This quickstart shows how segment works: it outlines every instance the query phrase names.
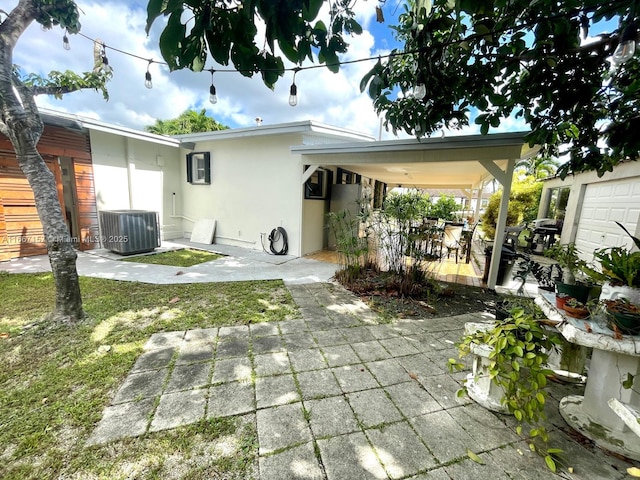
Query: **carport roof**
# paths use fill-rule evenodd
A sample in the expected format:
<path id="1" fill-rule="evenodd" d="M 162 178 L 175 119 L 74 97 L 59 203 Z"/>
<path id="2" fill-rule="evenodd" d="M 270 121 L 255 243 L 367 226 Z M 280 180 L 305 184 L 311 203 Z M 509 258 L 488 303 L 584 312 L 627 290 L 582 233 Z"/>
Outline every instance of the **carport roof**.
<path id="1" fill-rule="evenodd" d="M 341 143 L 291 147 L 292 153 L 301 155 L 302 165 L 321 166 L 338 166 L 361 175 L 384 182 L 391 186 L 447 188 L 466 188 L 477 187 L 493 176 L 489 171 L 496 172 L 496 165 L 502 172 L 506 171 L 508 160 L 518 160 L 531 157 L 539 150 L 537 146 L 530 147 L 524 139 L 527 132 L 515 132 L 485 135 L 459 136 L 440 138 L 392 140 L 388 141 Z"/>

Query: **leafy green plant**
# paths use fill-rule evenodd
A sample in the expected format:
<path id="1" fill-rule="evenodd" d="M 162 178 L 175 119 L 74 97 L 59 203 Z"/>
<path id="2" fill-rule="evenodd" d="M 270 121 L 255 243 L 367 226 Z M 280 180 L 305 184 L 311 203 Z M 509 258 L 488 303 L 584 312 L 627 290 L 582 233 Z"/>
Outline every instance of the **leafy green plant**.
<path id="1" fill-rule="evenodd" d="M 335 277 L 347 285 L 361 277 L 364 267 L 370 267 L 373 263 L 370 253 L 370 235 L 371 231 L 368 225 L 371 211 L 367 208 L 360 208 L 359 213 L 355 215 L 348 210 L 337 212 L 331 212 L 327 215 L 329 227 L 333 234 L 336 242 L 336 249 L 339 254 L 338 259 L 341 266 Z M 366 197 L 361 204 L 361 207 L 367 205 Z M 361 235 L 361 225 L 365 226 Z"/>
<path id="2" fill-rule="evenodd" d="M 592 268 L 586 268 L 590 275 L 603 281 L 607 281 L 613 285 L 633 287 L 640 287 L 640 251 L 632 251 L 625 247 L 611 247 L 594 251 L 594 258 L 600 262 L 602 273 Z M 640 239 L 634 236 L 620 223 L 616 222 L 627 234 L 634 242 L 635 246 L 640 249 Z"/>
<path id="3" fill-rule="evenodd" d="M 455 220 L 456 216 L 455 212 L 460 209 L 460 205 L 455 200 L 453 196 L 449 196 L 442 194 L 435 203 L 431 204 L 428 210 L 428 216 L 445 220 Z"/>
<path id="4" fill-rule="evenodd" d="M 540 307 L 534 303 L 533 298 L 509 295 L 510 296 L 504 296 L 500 301 L 496 302 L 496 308 L 509 312 L 515 309 L 521 309 L 525 315 L 531 315 L 535 320 L 544 319 L 546 316 Z"/>
<path id="5" fill-rule="evenodd" d="M 514 226 L 525 222 L 530 222 L 536 218 L 543 184 L 536 181 L 534 176 L 528 176 L 524 178 L 520 178 L 516 175 L 513 179 L 507 214 L 507 226 Z M 486 236 L 490 238 L 494 237 L 502 194 L 502 189 L 492 195 L 489 199 L 487 207 L 482 217 L 482 228 Z"/>
<path id="6" fill-rule="evenodd" d="M 473 345 L 488 345 L 491 349 L 489 371 L 491 380 L 505 392 L 501 402 L 515 417 L 519 423 L 515 431 L 521 435 L 523 422 L 532 425 L 529 435 L 531 448 L 543 455 L 548 466 L 552 471 L 556 471 L 556 460 L 561 451 L 548 446 L 549 439 L 548 432 L 541 422 L 547 418 L 544 412 L 547 396 L 545 389 L 547 378 L 551 371 L 546 368 L 548 353 L 559 341 L 555 338 L 548 335 L 540 324 L 531 315 L 527 315 L 521 307 L 510 310 L 511 316 L 503 320 L 497 321 L 493 329 L 486 331 L 478 331 L 465 335 L 458 345 L 459 357 L 462 358 L 472 353 Z M 462 370 L 466 366 L 452 357 L 449 361 L 449 370 Z M 466 386 L 459 392 L 460 396 L 466 393 Z"/>
<path id="7" fill-rule="evenodd" d="M 563 283 L 572 284 L 576 284 L 576 277 L 588 272 L 588 268 L 586 262 L 580 258 L 580 252 L 574 243 L 562 244 L 557 242 L 544 252 L 544 256 L 552 259 L 558 262 L 563 271 L 563 275 L 562 277 Z"/>

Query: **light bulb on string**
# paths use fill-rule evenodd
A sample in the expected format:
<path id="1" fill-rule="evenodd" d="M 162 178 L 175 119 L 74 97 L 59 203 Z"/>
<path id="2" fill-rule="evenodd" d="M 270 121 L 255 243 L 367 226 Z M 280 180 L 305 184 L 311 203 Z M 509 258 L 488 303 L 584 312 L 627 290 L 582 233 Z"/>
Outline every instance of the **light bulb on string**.
<path id="1" fill-rule="evenodd" d="M 150 73 L 149 69 L 151 65 L 153 62 L 153 60 L 149 60 L 149 62 L 146 73 L 145 74 L 145 82 L 144 84 L 146 88 L 151 89 L 153 88 L 152 79 L 151 73 Z"/>
<path id="2" fill-rule="evenodd" d="M 211 75 L 211 85 L 209 91 L 209 102 L 212 104 L 216 104 L 218 100 L 217 97 L 216 88 L 213 82 L 213 75 L 215 71 L 216 70 L 210 69 Z"/>
<path id="3" fill-rule="evenodd" d="M 294 74 L 292 84 L 290 88 L 290 94 L 288 102 L 290 106 L 294 107 L 296 106 L 298 102 L 297 93 L 297 86 L 295 83 L 295 79 L 296 75 L 300 70 L 299 66 L 294 69 Z"/>
<path id="4" fill-rule="evenodd" d="M 636 50 L 636 44 L 638 37 L 638 24 L 635 22 L 631 22 L 625 29 L 621 37 L 619 44 L 614 52 L 611 60 L 614 65 L 621 65 L 633 57 Z"/>
<path id="5" fill-rule="evenodd" d="M 414 89 L 413 93 L 415 98 L 419 100 L 423 99 L 426 95 L 426 87 L 424 83 L 420 83 L 414 87 Z"/>
<path id="6" fill-rule="evenodd" d="M 68 36 L 68 32 L 66 29 L 65 32 L 63 36 L 63 48 L 68 51 L 71 49 L 69 40 Z"/>
<path id="7" fill-rule="evenodd" d="M 105 44 L 101 42 L 101 51 L 100 55 L 102 64 L 102 68 L 104 72 L 109 74 L 113 72 L 113 68 L 109 65 L 109 61 L 106 55 L 106 49 L 104 45 Z"/>

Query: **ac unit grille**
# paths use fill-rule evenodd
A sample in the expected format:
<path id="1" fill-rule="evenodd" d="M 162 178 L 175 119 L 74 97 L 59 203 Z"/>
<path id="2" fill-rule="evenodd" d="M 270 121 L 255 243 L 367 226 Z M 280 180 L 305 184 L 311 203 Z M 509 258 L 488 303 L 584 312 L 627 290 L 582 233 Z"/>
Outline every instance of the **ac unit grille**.
<path id="1" fill-rule="evenodd" d="M 124 255 L 149 252 L 160 246 L 159 216 L 157 212 L 137 210 L 115 210 L 113 211 L 100 211 L 100 218 L 102 247 Z"/>

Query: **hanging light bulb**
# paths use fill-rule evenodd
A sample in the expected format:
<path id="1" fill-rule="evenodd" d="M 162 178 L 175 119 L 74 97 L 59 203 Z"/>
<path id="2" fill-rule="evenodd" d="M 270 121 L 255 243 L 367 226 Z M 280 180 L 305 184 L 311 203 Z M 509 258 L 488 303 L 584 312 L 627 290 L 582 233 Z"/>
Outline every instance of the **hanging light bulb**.
<path id="1" fill-rule="evenodd" d="M 69 40 L 68 35 L 68 31 L 65 30 L 65 32 L 63 36 L 63 48 L 68 51 L 71 49 Z"/>
<path id="2" fill-rule="evenodd" d="M 211 85 L 209 91 L 209 102 L 212 104 L 216 104 L 218 100 L 216 92 L 216 88 L 213 83 L 213 75 L 215 71 L 216 70 L 210 69 L 211 75 L 212 76 Z"/>
<path id="3" fill-rule="evenodd" d="M 290 106 L 294 107 L 296 106 L 298 102 L 297 93 L 297 87 L 295 83 L 295 79 L 296 75 L 300 69 L 300 68 L 296 67 L 294 70 L 293 82 L 290 88 L 290 94 L 288 102 Z"/>
<path id="4" fill-rule="evenodd" d="M 109 65 L 109 61 L 106 55 L 106 49 L 104 45 L 105 44 L 101 42 L 101 53 L 100 55 L 102 64 L 102 68 L 104 72 L 109 74 L 113 72 L 113 68 Z"/>
<path id="5" fill-rule="evenodd" d="M 426 95 L 426 87 L 424 83 L 420 83 L 414 87 L 414 89 L 413 93 L 415 98 L 419 100 L 423 99 Z"/>
<path id="6" fill-rule="evenodd" d="M 293 83 L 290 88 L 289 105 L 293 107 L 296 106 L 298 101 L 297 96 L 297 87 L 295 83 Z"/>
<path id="7" fill-rule="evenodd" d="M 153 60 L 149 60 L 149 62 L 147 70 L 145 74 L 145 82 L 144 84 L 146 88 L 151 89 L 153 88 L 152 79 L 152 78 L 151 74 L 149 70 L 150 66 L 153 62 Z"/>
<path id="8" fill-rule="evenodd" d="M 624 63 L 634 56 L 636 49 L 636 43 L 638 35 L 638 26 L 636 22 L 633 22 L 625 28 L 620 41 L 615 51 L 614 51 L 611 62 L 615 65 L 620 65 Z"/>

